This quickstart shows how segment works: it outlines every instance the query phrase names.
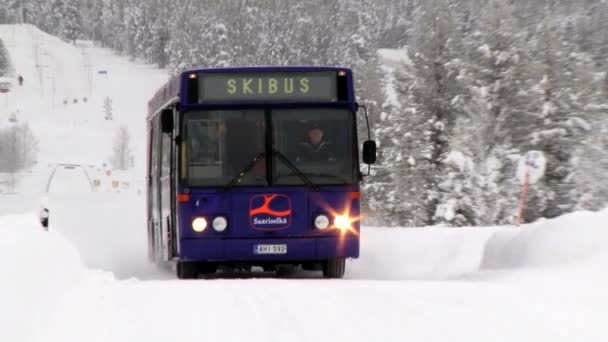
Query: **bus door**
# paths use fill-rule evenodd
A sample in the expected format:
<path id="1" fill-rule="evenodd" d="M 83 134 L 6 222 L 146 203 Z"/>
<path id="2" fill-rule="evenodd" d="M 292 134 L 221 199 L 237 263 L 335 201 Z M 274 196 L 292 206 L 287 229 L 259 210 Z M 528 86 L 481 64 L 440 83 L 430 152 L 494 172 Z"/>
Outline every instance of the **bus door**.
<path id="1" fill-rule="evenodd" d="M 174 159 L 174 147 L 171 134 L 162 134 L 160 148 L 160 173 L 159 177 L 160 213 L 160 237 L 163 260 L 170 260 L 172 256 L 174 236 L 173 221 L 173 201 L 175 194 L 173 177 Z"/>
<path id="2" fill-rule="evenodd" d="M 160 168 L 161 136 L 158 117 L 150 120 L 149 132 L 150 142 L 148 148 L 149 167 L 148 172 L 148 237 L 149 257 L 153 260 L 158 260 L 161 255 L 158 255 L 160 240 L 160 201 L 159 180 Z"/>

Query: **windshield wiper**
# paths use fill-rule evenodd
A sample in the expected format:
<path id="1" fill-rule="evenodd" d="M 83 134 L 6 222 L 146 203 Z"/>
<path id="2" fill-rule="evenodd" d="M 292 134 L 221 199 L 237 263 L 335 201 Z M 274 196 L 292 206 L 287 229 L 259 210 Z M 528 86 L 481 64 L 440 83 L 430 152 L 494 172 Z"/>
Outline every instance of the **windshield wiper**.
<path id="1" fill-rule="evenodd" d="M 251 162 L 232 179 L 229 183 L 224 186 L 224 190 L 227 190 L 231 188 L 236 184 L 240 182 L 245 176 L 246 174 L 254 168 L 256 164 L 266 156 L 266 152 L 261 152 L 254 158 L 253 158 Z"/>
<path id="2" fill-rule="evenodd" d="M 275 156 L 291 169 L 308 187 L 314 190 L 317 190 L 318 188 L 312 181 L 293 164 L 285 155 L 280 152 L 276 150 L 273 150 L 273 156 Z"/>

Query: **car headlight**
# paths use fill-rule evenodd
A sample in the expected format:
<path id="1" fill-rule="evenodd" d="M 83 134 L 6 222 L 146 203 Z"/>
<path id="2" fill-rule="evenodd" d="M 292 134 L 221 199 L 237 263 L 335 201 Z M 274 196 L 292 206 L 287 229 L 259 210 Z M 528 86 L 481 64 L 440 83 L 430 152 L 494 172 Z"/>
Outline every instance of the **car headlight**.
<path id="1" fill-rule="evenodd" d="M 348 216 L 342 215 L 336 215 L 334 219 L 334 224 L 336 228 L 341 229 L 346 229 L 350 227 L 351 225 L 351 221 Z"/>
<path id="2" fill-rule="evenodd" d="M 227 220 L 225 217 L 219 216 L 212 221 L 212 226 L 215 231 L 219 232 L 223 232 L 227 228 L 228 224 Z"/>
<path id="3" fill-rule="evenodd" d="M 315 227 L 320 230 L 324 230 L 329 227 L 330 223 L 330 222 L 329 218 L 325 215 L 324 214 L 320 214 L 315 218 L 314 223 Z"/>
<path id="4" fill-rule="evenodd" d="M 201 217 L 196 217 L 192 222 L 192 227 L 194 231 L 199 233 L 205 230 L 207 226 L 207 222 L 205 218 Z"/>

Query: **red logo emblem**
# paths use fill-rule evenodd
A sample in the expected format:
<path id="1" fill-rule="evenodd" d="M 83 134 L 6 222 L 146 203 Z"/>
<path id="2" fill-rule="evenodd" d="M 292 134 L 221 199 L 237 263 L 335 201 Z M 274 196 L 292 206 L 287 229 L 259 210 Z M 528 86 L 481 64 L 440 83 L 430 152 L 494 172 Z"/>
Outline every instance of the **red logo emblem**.
<path id="1" fill-rule="evenodd" d="M 257 229 L 266 230 L 277 230 L 287 228 L 291 223 L 291 216 L 292 212 L 290 200 L 288 196 L 280 194 L 262 194 L 251 197 L 249 214 L 252 226 Z"/>

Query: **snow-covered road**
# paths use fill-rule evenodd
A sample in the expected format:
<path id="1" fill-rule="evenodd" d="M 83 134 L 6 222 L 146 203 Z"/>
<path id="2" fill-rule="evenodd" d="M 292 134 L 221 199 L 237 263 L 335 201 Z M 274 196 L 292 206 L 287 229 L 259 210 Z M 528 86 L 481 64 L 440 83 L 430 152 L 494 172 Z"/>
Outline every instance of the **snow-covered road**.
<path id="1" fill-rule="evenodd" d="M 145 242 L 137 239 L 137 230 L 130 227 L 128 210 L 119 208 L 130 202 L 127 198 L 101 199 L 69 204 L 78 209 L 73 221 L 88 222 L 78 230 L 58 222 L 56 231 L 42 232 L 33 215 L 4 216 L 0 220 L 0 259 L 6 276 L 0 286 L 3 304 L 0 313 L 6 328 L 0 332 L 2 340 L 21 341 L 163 341 L 170 340 L 193 341 L 207 340 L 238 341 L 326 341 L 413 340 L 420 341 L 512 341 L 516 340 L 603 341 L 607 335 L 604 324 L 608 303 L 605 247 L 608 243 L 608 231 L 604 228 L 608 213 L 577 213 L 558 219 L 518 228 L 451 229 L 441 228 L 411 229 L 364 228 L 361 259 L 349 262 L 346 280 L 301 279 L 297 273 L 289 279 L 227 278 L 176 281 L 172 274 L 146 266 L 141 250 Z M 88 215 L 93 208 L 119 211 L 110 219 L 90 219 Z M 588 238 L 580 238 L 580 229 L 586 229 Z M 118 232 L 131 228 L 126 237 Z"/>
<path id="2" fill-rule="evenodd" d="M 26 79 L 25 87 L 14 90 L 8 107 L 0 107 L 0 121 L 5 125 L 5 113 L 19 110 L 21 120 L 28 120 L 40 141 L 40 158 L 37 166 L 23 177 L 18 194 L 0 195 L 0 341 L 58 342 L 83 341 L 362 341 L 607 341 L 608 335 L 604 322 L 608 312 L 608 228 L 608 211 L 597 213 L 582 212 L 521 227 L 397 229 L 393 228 L 363 228 L 361 259 L 349 261 L 345 280 L 323 280 L 310 273 L 296 273 L 284 280 L 258 274 L 186 281 L 176 280 L 173 274 L 147 264 L 144 219 L 144 200 L 137 182 L 143 177 L 144 119 L 147 99 L 166 78 L 163 72 L 139 65 L 83 42 L 77 48 L 28 26 L 0 26 L 0 36 L 6 43 L 16 68 Z M 107 191 L 107 183 L 117 177 L 131 185 L 114 192 L 91 192 L 78 170 L 59 170 L 47 200 L 52 212 L 50 232 L 42 232 L 35 213 L 51 172 L 61 163 L 78 164 Z M 104 164 L 111 153 L 112 135 L 121 122 L 131 129 L 137 168 L 130 174 L 108 173 Z M 115 121 L 104 121 L 103 102 L 106 96 L 113 99 Z M 61 98 L 88 95 L 90 75 L 92 94 L 85 103 L 63 105 Z M 38 82 L 36 51 L 45 64 L 42 83 Z M 63 84 L 52 90 L 52 78 Z"/>

